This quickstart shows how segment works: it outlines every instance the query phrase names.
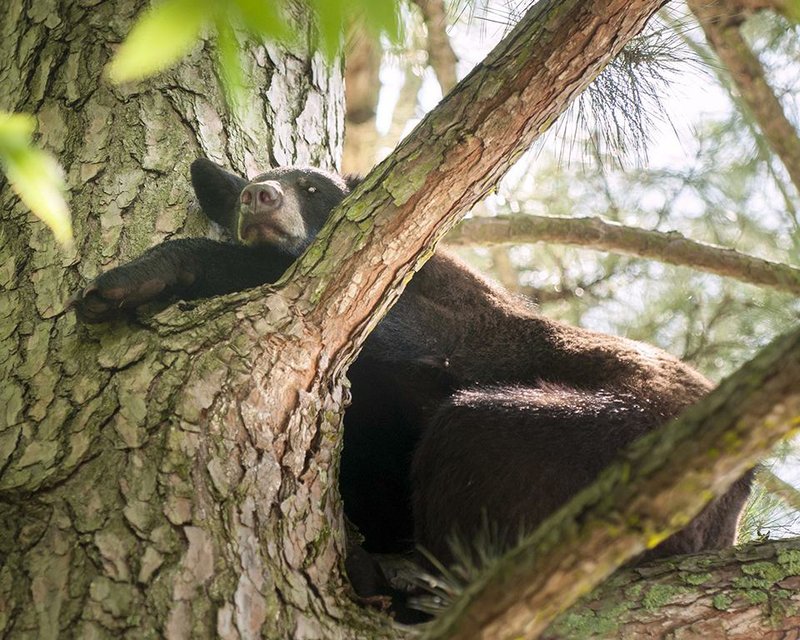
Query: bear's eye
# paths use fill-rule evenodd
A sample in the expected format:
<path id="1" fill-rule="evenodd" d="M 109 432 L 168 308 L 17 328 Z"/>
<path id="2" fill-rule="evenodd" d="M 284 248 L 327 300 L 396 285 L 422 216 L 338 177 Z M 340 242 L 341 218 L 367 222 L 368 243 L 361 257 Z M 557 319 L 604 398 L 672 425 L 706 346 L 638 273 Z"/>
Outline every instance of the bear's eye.
<path id="1" fill-rule="evenodd" d="M 315 193 L 317 190 L 317 188 L 313 186 L 310 186 L 306 188 L 309 193 Z"/>

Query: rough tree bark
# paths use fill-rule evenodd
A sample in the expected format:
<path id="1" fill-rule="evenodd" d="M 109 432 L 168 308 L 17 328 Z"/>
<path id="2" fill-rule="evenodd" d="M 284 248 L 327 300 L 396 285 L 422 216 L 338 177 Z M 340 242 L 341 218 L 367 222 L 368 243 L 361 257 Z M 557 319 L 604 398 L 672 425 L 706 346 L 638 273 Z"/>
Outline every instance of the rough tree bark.
<path id="1" fill-rule="evenodd" d="M 619 572 L 543 633 L 542 640 L 589 640 L 595 638 L 618 638 L 622 640 L 640 640 L 660 638 L 747 640 L 783 640 L 796 637 L 800 624 L 800 539 L 729 549 L 717 554 L 701 554 L 665 560 Z"/>
<path id="2" fill-rule="evenodd" d="M 398 635 L 385 618 L 353 604 L 342 576 L 343 533 L 336 485 L 339 420 L 346 395 L 340 378 L 361 343 L 436 238 L 487 189 L 661 4 L 656 0 L 545 0 L 403 145 L 395 161 L 382 164 L 300 261 L 287 284 L 206 301 L 193 310 L 178 306 L 131 323 L 85 327 L 60 310 L 66 294 L 98 271 L 137 254 L 162 238 L 200 228 L 199 216 L 185 209 L 187 162 L 202 154 L 248 174 L 264 164 L 332 164 L 340 146 L 342 78 L 303 53 L 253 47 L 246 72 L 255 87 L 250 111 L 237 120 L 224 116 L 206 44 L 175 70 L 141 86 L 113 89 L 97 77 L 144 1 L 35 3 L 13 0 L 3 25 L 0 43 L 0 107 L 34 112 L 40 117 L 42 140 L 67 167 L 78 243 L 75 255 L 60 255 L 48 233 L 20 207 L 5 185 L 0 193 L 2 219 L 0 332 L 3 382 L 0 400 L 0 632 L 11 637 L 67 637 L 380 638 Z"/>
<path id="3" fill-rule="evenodd" d="M 48 231 L 27 213 L 3 183 L 0 269 L 2 330 L 0 404 L 0 635 L 18 638 L 157 636 L 171 637 L 386 637 L 386 622 L 350 603 L 338 567 L 343 550 L 338 511 L 329 493 L 335 437 L 344 396 L 340 387 L 300 400 L 316 416 L 303 423 L 299 411 L 291 429 L 279 430 L 253 398 L 261 332 L 286 317 L 285 307 L 256 305 L 239 317 L 228 314 L 222 324 L 202 319 L 182 332 L 177 309 L 168 322 L 138 330 L 128 325 L 85 328 L 60 310 L 68 293 L 106 268 L 140 254 L 147 247 L 177 233 L 197 233 L 204 225 L 197 211 L 188 211 L 188 162 L 203 155 L 248 174 L 263 166 L 296 163 L 332 167 L 341 152 L 343 79 L 314 56 L 255 46 L 246 60 L 246 74 L 255 89 L 240 120 L 226 116 L 212 64 L 210 45 L 198 46 L 182 66 L 140 86 L 115 88 L 100 79 L 104 65 L 146 1 L 32 3 L 20 0 L 5 6 L 0 37 L 0 106 L 34 113 L 39 117 L 41 141 L 66 167 L 77 239 L 76 254 L 62 255 Z M 283 357 L 283 366 L 310 369 L 311 362 Z M 268 405 L 270 394 L 264 389 L 259 400 Z"/>

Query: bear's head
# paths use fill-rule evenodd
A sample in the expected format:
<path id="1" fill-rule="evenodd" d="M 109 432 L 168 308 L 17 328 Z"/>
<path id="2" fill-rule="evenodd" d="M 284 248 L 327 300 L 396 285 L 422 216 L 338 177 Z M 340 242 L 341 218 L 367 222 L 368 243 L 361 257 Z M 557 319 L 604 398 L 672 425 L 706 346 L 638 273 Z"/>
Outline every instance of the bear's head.
<path id="1" fill-rule="evenodd" d="M 320 230 L 331 212 L 360 180 L 354 177 L 343 178 L 335 174 L 314 168 L 280 167 L 261 174 L 248 181 L 223 169 L 207 159 L 197 159 L 191 166 L 192 184 L 202 209 L 209 218 L 226 228 L 237 241 L 249 246 L 273 246 L 292 256 L 298 257 Z"/>

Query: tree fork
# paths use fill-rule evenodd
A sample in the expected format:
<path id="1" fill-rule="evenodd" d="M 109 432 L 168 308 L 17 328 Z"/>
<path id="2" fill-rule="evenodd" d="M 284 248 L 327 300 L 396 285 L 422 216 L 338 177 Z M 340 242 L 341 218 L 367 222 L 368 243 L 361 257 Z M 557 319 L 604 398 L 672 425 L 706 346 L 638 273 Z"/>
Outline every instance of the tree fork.
<path id="1" fill-rule="evenodd" d="M 489 192 L 523 151 L 545 130 L 664 3 L 657 0 L 617 1 L 546 0 L 536 3 L 496 48 L 441 101 L 388 158 L 375 168 L 337 210 L 308 251 L 288 273 L 291 278 L 283 290 L 312 325 L 319 328 L 326 358 L 330 358 L 335 371 L 347 365 L 369 332 L 398 297 L 410 273 L 420 267 L 440 239 L 464 213 Z M 336 268 L 323 273 L 318 264 L 327 256 L 337 256 Z"/>
<path id="2" fill-rule="evenodd" d="M 384 621 L 350 603 L 339 571 L 343 546 L 340 509 L 335 489 L 339 416 L 345 401 L 339 379 L 366 336 L 443 233 L 496 182 L 510 165 L 662 5 L 660 0 L 545 0 L 534 5 L 522 21 L 367 180 L 339 211 L 278 291 L 268 288 L 205 302 L 189 313 L 176 308 L 134 324 L 84 328 L 58 310 L 69 286 L 77 286 L 75 256 L 60 258 L 50 237 L 17 206 L 3 220 L 3 284 L 10 292 L 2 340 L 12 356 L 4 361 L 6 421 L 2 432 L 2 571 L 3 631 L 31 637 L 56 637 L 64 628 L 86 636 L 161 633 L 167 637 L 390 637 L 396 634 Z M 205 95 L 213 83 L 206 50 L 162 79 L 134 89 L 97 88 L 91 83 L 143 3 L 92 6 L 90 10 L 68 2 L 47 13 L 15 3 L 3 35 L 26 33 L 26 40 L 0 39 L 3 86 L 24 88 L 10 103 L 39 114 L 44 143 L 62 158 L 75 191 L 82 279 L 138 253 L 161 236 L 191 230 L 182 208 L 188 150 L 195 149 L 244 173 L 270 161 L 328 165 L 337 147 L 338 131 L 308 143 L 298 129 L 320 127 L 341 117 L 335 106 L 323 114 L 315 106 L 342 87 L 310 59 L 303 64 L 270 48 L 255 50 L 248 66 L 267 89 L 264 111 L 246 119 L 252 130 L 219 116 L 222 101 Z M 37 68 L 16 68 L 15 51 L 33 44 L 26 63 Z M 306 68 L 315 70 L 312 78 L 280 76 Z M 6 187 L 0 196 L 5 207 L 15 202 Z M 272 148 L 250 143 L 270 139 Z"/>

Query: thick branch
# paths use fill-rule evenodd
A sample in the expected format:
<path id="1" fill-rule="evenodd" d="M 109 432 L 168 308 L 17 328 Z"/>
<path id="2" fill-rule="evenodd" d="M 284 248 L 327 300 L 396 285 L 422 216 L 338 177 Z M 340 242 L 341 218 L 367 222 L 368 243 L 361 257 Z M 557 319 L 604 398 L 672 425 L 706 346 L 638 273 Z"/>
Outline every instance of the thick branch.
<path id="1" fill-rule="evenodd" d="M 487 245 L 545 242 L 573 245 L 657 260 L 675 265 L 686 266 L 746 282 L 800 295 L 800 268 L 769 261 L 726 248 L 690 240 L 678 232 L 661 232 L 630 227 L 596 217 L 572 218 L 523 214 L 523 215 L 471 218 L 462 222 L 447 235 L 445 242 L 452 245 L 480 244 Z"/>
<path id="2" fill-rule="evenodd" d="M 721 552 L 674 558 L 640 566 L 620 572 L 557 620 L 542 636 L 548 640 L 587 640 L 591 638 L 724 638 L 728 640 L 776 639 L 793 637 L 800 624 L 800 539 L 732 548 Z"/>
<path id="3" fill-rule="evenodd" d="M 687 5 L 699 21 L 711 46 L 727 69 L 752 117 L 756 120 L 771 148 L 781 159 L 795 187 L 800 193 L 800 138 L 785 113 L 779 101 L 766 80 L 763 67 L 744 39 L 739 28 L 741 17 L 723 2 L 709 2 L 705 0 L 687 0 Z"/>
<path id="4" fill-rule="evenodd" d="M 512 32 L 426 117 L 389 158 L 376 167 L 332 217 L 315 242 L 297 264 L 283 292 L 289 299 L 297 299 L 311 330 L 320 332 L 324 352 L 317 355 L 336 369 L 346 366 L 367 334 L 399 296 L 410 272 L 420 267 L 437 240 L 500 179 L 509 166 L 640 29 L 661 4 L 661 0 L 546 0 L 536 3 Z M 272 380 L 278 395 L 294 395 L 298 382 L 295 376 Z M 338 257 L 337 267 L 330 272 L 319 268 L 323 254 Z"/>
<path id="5" fill-rule="evenodd" d="M 412 0 L 420 8 L 427 31 L 427 41 L 428 63 L 433 68 L 444 94 L 448 93 L 456 84 L 457 80 L 456 70 L 457 58 L 446 31 L 447 23 L 447 15 L 444 0 Z"/>
<path id="6" fill-rule="evenodd" d="M 659 543 L 695 516 L 710 499 L 719 495 L 751 467 L 766 450 L 800 423 L 800 328 L 776 340 L 697 405 L 633 445 L 621 459 L 610 467 L 590 486 L 467 589 L 451 610 L 433 624 L 431 637 L 478 638 L 537 637 L 555 617 L 610 574 L 613 569 Z"/>

